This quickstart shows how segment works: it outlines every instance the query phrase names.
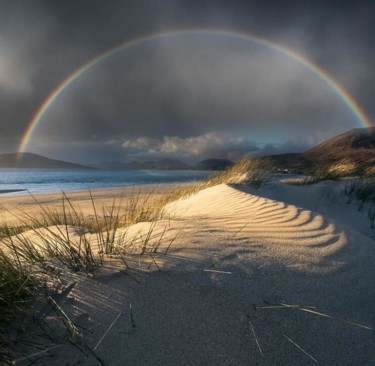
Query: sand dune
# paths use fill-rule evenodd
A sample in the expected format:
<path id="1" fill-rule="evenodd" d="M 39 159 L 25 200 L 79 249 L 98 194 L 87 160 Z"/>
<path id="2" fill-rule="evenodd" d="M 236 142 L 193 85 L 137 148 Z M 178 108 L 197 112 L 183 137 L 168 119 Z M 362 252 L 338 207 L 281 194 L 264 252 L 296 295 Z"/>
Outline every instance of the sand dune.
<path id="1" fill-rule="evenodd" d="M 369 237 L 330 218 L 286 202 L 264 197 L 268 190 L 253 192 L 249 188 L 219 185 L 168 205 L 163 219 L 155 223 L 139 223 L 128 229 L 121 229 L 117 235 L 133 245 L 127 260 L 132 269 L 119 272 L 119 262 L 108 263 L 103 275 L 96 280 L 70 275 L 66 282 L 74 280 L 74 284 L 58 301 L 72 320 L 91 332 L 84 332 L 86 341 L 108 365 L 144 365 L 149 364 L 172 365 L 306 365 L 318 363 L 325 365 L 373 365 L 375 358 L 375 281 L 375 242 Z M 55 353 L 54 364 L 74 363 L 83 356 L 67 345 Z M 150 255 L 138 255 L 147 234 L 151 237 L 148 246 L 158 246 L 157 252 Z M 69 235 L 79 235 L 72 227 Z M 315 192 L 315 200 L 321 199 Z"/>

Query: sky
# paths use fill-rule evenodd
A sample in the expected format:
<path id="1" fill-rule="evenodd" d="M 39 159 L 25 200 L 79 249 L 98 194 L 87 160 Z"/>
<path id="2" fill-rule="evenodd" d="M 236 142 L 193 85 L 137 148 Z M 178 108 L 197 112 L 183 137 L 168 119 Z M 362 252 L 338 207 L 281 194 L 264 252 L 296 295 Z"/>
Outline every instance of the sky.
<path id="1" fill-rule="evenodd" d="M 375 121 L 375 74 L 372 69 L 375 62 L 375 5 L 374 1 L 316 0 L 296 1 L 184 0 L 100 0 L 0 0 L 0 153 L 16 152 L 32 119 L 52 91 L 76 70 L 99 55 L 123 43 L 165 32 L 187 31 L 183 34 L 158 37 L 115 53 L 85 71 L 56 98 L 43 115 L 26 146 L 26 150 L 50 157 L 82 163 L 97 163 L 113 161 L 152 160 L 170 158 L 193 162 L 212 157 L 237 159 L 245 155 L 260 155 L 304 151 L 326 139 L 354 128 L 363 127 L 350 110 L 329 85 L 303 65 L 285 54 L 265 45 L 231 36 L 209 34 L 202 30 L 209 30 L 260 37 L 299 54 L 324 71 L 341 85 L 361 107 L 371 121 Z"/>

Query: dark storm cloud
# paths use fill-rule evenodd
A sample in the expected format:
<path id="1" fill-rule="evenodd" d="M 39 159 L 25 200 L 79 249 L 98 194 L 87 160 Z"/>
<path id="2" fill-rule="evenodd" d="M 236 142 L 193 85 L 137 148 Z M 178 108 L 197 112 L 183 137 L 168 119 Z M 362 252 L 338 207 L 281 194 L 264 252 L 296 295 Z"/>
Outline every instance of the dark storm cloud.
<path id="1" fill-rule="evenodd" d="M 179 136 L 185 138 L 214 131 L 224 131 L 233 135 L 246 134 L 250 138 L 254 133 L 251 128 L 268 129 L 267 135 L 281 129 L 310 132 L 327 128 L 327 121 L 340 120 L 342 128 L 350 128 L 352 118 L 343 104 L 330 88 L 303 66 L 279 53 L 261 46 L 240 40 L 224 39 L 216 36 L 196 35 L 157 40 L 110 58 L 86 73 L 58 99 L 45 116 L 39 133 L 47 137 L 57 133 L 60 138 L 68 139 L 70 134 L 75 138 L 84 139 L 90 131 L 109 138 L 144 136 L 148 137 Z"/>
<path id="2" fill-rule="evenodd" d="M 125 158 L 126 151 L 116 144 L 108 145 L 109 140 L 123 141 L 146 137 L 158 145 L 167 136 L 175 136 L 183 141 L 215 131 L 233 139 L 245 134 L 244 139 L 261 141 L 260 147 L 271 141 L 275 149 L 306 147 L 312 142 L 301 139 L 304 131 L 316 141 L 338 132 L 358 126 L 346 108 L 331 91 L 300 67 L 273 53 L 263 49 L 253 50 L 251 57 L 235 43 L 210 44 L 203 42 L 197 53 L 192 44 L 173 42 L 168 44 L 159 43 L 113 59 L 88 73 L 55 103 L 46 116 L 31 145 L 34 151 L 62 157 L 73 156 L 100 156 Z M 211 1 L 171 0 L 159 1 L 108 1 L 78 0 L 70 1 L 38 0 L 30 1 L 0 1 L 0 101 L 3 151 L 14 149 L 28 122 L 48 94 L 70 73 L 92 57 L 122 42 L 147 34 L 179 28 L 216 28 L 253 33 L 270 38 L 302 53 L 332 74 L 357 98 L 371 116 L 375 116 L 373 101 L 375 78 L 373 71 L 374 52 L 372 44 L 374 38 L 373 5 L 371 1 L 348 2 L 344 1 Z M 301 143 L 299 147 L 292 140 Z"/>

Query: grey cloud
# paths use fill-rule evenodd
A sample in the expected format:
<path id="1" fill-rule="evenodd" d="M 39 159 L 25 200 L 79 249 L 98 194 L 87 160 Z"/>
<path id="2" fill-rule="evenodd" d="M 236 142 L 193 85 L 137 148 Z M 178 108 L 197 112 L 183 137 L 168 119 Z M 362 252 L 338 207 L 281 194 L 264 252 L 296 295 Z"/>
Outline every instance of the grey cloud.
<path id="1" fill-rule="evenodd" d="M 147 152 L 151 150 L 154 150 L 154 148 L 157 144 L 157 140 L 146 137 L 139 137 L 132 140 L 131 139 L 127 140 L 124 141 L 121 146 L 127 151 L 130 152 L 137 152 L 141 151 L 143 152 Z"/>
<path id="2" fill-rule="evenodd" d="M 128 139 L 123 142 L 122 146 L 128 159 L 138 157 L 146 158 L 149 157 L 157 158 L 166 157 L 171 157 L 188 160 L 196 160 L 213 157 L 219 157 L 233 159 L 237 159 L 259 150 L 255 143 L 244 138 L 229 136 L 222 133 L 213 132 L 202 135 L 183 138 L 175 136 L 165 136 L 161 140 L 144 137 L 140 137 L 133 139 Z"/>
<path id="3" fill-rule="evenodd" d="M 23 63 L 19 61 L 17 56 L 7 54 L 5 57 L 6 51 L 0 45 L 0 88 L 3 92 L 7 92 L 13 95 L 16 94 L 27 94 L 31 92 L 32 88 L 32 83 L 29 71 Z"/>

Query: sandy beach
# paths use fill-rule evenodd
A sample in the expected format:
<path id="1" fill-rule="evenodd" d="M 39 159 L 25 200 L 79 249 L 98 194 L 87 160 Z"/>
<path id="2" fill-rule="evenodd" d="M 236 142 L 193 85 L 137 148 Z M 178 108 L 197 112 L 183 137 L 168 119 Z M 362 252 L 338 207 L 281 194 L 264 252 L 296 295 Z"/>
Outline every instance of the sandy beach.
<path id="1" fill-rule="evenodd" d="M 375 359 L 375 283 L 375 241 L 366 216 L 358 211 L 355 204 L 347 204 L 341 192 L 343 185 L 337 182 L 322 182 L 311 186 L 292 186 L 279 183 L 267 185 L 259 189 L 238 185 L 218 185 L 167 205 L 164 218 L 155 223 L 141 222 L 126 229 L 119 229 L 116 235 L 133 244 L 133 249 L 126 257 L 127 268 L 120 259 L 109 258 L 99 277 L 93 279 L 77 274 L 61 274 L 61 281 L 66 284 L 65 290 L 55 300 L 82 333 L 84 341 L 96 355 L 84 354 L 68 343 L 59 345 L 37 364 L 72 365 L 78 362 L 99 365 L 302 365 L 372 365 Z M 36 207 L 29 198 L 0 197 L 1 207 L 31 209 Z M 103 204 L 111 202 L 114 193 L 125 200 L 131 194 L 131 190 L 94 191 L 96 199 Z M 83 192 L 69 195 L 83 208 L 90 204 Z M 59 205 L 59 196 L 37 197 L 44 205 Z M 147 245 L 158 250 L 140 255 L 144 238 L 150 235 Z M 78 237 L 77 228 L 70 227 L 71 238 Z M 94 233 L 86 237 L 94 243 L 97 237 Z M 159 194 L 165 194 L 172 187 L 164 187 Z"/>
<path id="2" fill-rule="evenodd" d="M 12 195 L 10 194 L 18 191 L 0 191 L 0 222 L 18 222 L 17 217 L 23 213 L 30 214 L 41 213 L 43 209 L 52 209 L 61 210 L 63 205 L 62 202 L 62 193 L 44 194 L 39 194 L 34 196 L 28 195 Z M 151 196 L 156 198 L 169 193 L 175 189 L 176 185 L 169 184 L 163 185 L 147 185 L 119 188 L 99 189 L 95 189 L 91 191 L 95 204 L 98 208 L 111 206 L 115 199 L 115 207 L 126 207 L 126 202 L 133 197 L 137 196 L 145 198 Z M 85 215 L 89 215 L 93 213 L 92 203 L 88 189 L 83 191 L 71 192 L 66 194 L 70 201 Z M 6 195 L 1 193 L 7 193 Z"/>

